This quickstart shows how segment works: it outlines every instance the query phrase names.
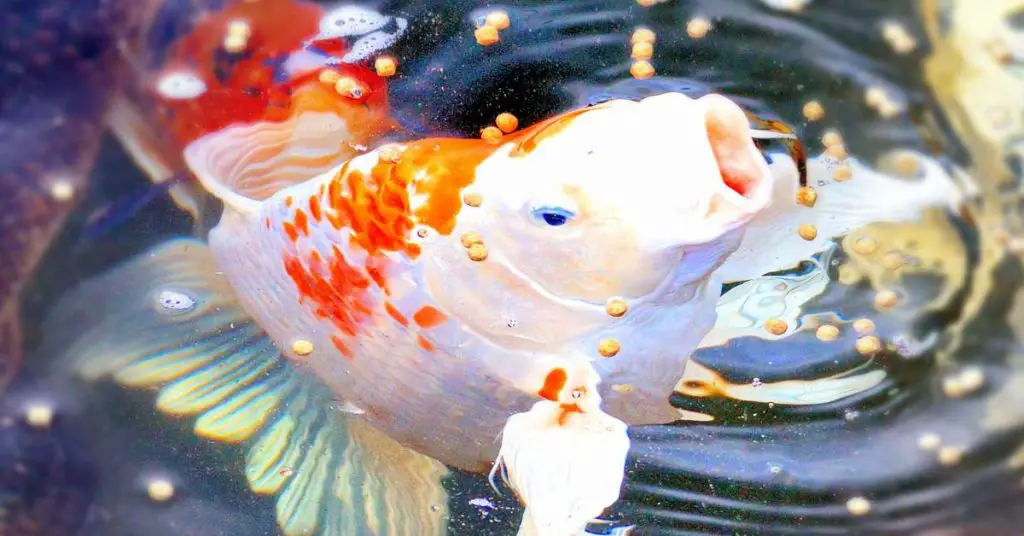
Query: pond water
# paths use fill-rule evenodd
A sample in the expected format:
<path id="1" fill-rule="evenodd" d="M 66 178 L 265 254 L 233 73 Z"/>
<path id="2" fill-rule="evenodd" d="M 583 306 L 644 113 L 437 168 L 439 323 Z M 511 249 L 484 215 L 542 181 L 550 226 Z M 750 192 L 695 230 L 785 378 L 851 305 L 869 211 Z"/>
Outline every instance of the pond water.
<path id="1" fill-rule="evenodd" d="M 502 380 L 508 358 L 543 353 L 546 338 L 578 326 L 536 302 L 520 303 L 521 286 L 509 291 L 430 252 L 431 238 L 458 234 L 423 225 L 416 243 L 439 268 L 444 313 L 497 348 L 432 332 L 418 308 L 419 348 L 497 364 L 484 378 L 494 398 L 475 398 L 472 362 L 432 369 L 407 360 L 401 342 L 360 346 L 348 362 L 344 343 L 310 336 L 286 345 L 278 334 L 308 328 L 303 311 L 274 295 L 277 283 L 248 229 L 231 221 L 253 201 L 274 208 L 272 194 L 390 142 L 415 152 L 417 140 L 441 137 L 476 139 L 473 150 L 440 144 L 413 172 L 460 169 L 500 113 L 513 114 L 528 141 L 554 116 L 620 99 L 639 101 L 666 93 L 726 95 L 748 113 L 762 167 L 786 188 L 713 272 L 709 307 L 668 318 L 697 339 L 677 338 L 687 366 L 663 389 L 647 385 L 664 364 L 632 356 L 630 344 L 655 353 L 669 345 L 637 325 L 658 323 L 667 316 L 636 299 L 624 319 L 643 318 L 600 342 L 601 415 L 628 423 L 628 450 L 619 497 L 586 529 L 593 534 L 831 534 L 1014 535 L 1024 518 L 1024 384 L 1021 185 L 1024 170 L 1024 2 L 1012 0 L 792 0 L 597 0 L 489 3 L 439 0 L 316 4 L 294 0 L 171 0 L 139 2 L 3 2 L 0 83 L 0 351 L 8 372 L 0 425 L 0 534 L 167 535 L 518 534 L 524 490 L 487 475 L 507 415 L 530 410 Z M 592 132 L 557 123 L 547 136 L 593 143 L 605 167 L 590 166 L 567 150 L 527 171 L 601 194 L 592 177 L 659 189 L 658 174 L 689 180 L 700 197 L 700 149 L 662 150 L 695 130 L 669 112 L 629 133 L 595 122 Z M 560 284 L 578 294 L 637 282 L 652 263 L 615 241 L 634 221 L 624 216 L 580 248 L 529 242 L 536 234 L 485 237 L 484 266 L 511 257 L 537 288 Z M 341 134 L 327 122 L 289 123 L 283 134 L 255 128 L 225 142 L 216 134 L 256 118 L 287 118 L 306 97 L 348 121 Z M 585 453 L 612 451 L 580 434 L 547 457 L 581 474 L 606 475 L 608 464 L 587 465 Z M 541 480 L 524 496 L 560 505 L 570 493 L 524 455 L 505 464 Z M 673 205 L 668 187 L 647 192 L 633 218 Z M 544 204 L 543 223 L 559 226 L 578 214 Z M 484 42 L 495 11 L 509 16 L 495 44 Z M 364 303 L 326 300 L 345 307 L 318 318 L 350 318 Z M 267 230 L 298 224 L 262 207 Z M 393 205 L 364 200 L 378 223 Z M 389 321 L 408 326 L 412 311 L 389 311 Z M 484 202 L 525 187 L 501 184 Z M 684 254 L 685 262 L 718 254 L 697 248 Z M 219 184 L 251 197 L 243 202 L 216 189 Z M 249 27 L 222 30 L 245 12 Z M 640 404 L 653 390 L 657 412 Z M 626 264 L 627 276 L 600 271 Z M 393 77 L 379 58 L 395 60 Z M 536 184 L 512 172 L 511 183 Z"/>

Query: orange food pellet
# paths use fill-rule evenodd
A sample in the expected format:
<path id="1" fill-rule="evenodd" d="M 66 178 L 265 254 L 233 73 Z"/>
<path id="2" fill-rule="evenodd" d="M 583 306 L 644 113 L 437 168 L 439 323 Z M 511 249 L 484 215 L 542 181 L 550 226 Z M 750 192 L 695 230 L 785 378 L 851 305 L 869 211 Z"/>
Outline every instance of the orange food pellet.
<path id="1" fill-rule="evenodd" d="M 836 168 L 833 172 L 833 177 L 835 181 L 842 182 L 848 180 L 852 177 L 852 169 L 847 166 L 842 166 Z"/>
<path id="2" fill-rule="evenodd" d="M 467 206 L 474 207 L 478 207 L 482 205 L 483 199 L 482 195 L 478 193 L 468 193 L 463 196 L 463 201 Z"/>
<path id="3" fill-rule="evenodd" d="M 705 37 L 711 28 L 711 23 L 707 19 L 698 17 L 691 20 L 687 23 L 686 28 L 687 34 L 694 39 L 699 39 Z"/>
<path id="4" fill-rule="evenodd" d="M 608 338 L 609 339 L 604 339 L 599 342 L 598 350 L 601 356 L 608 358 L 613 357 L 618 354 L 621 349 L 621 344 L 616 339 Z"/>
<path id="5" fill-rule="evenodd" d="M 483 25 L 475 30 L 474 35 L 477 43 L 483 46 L 489 46 L 498 43 L 500 39 L 497 27 L 487 24 Z"/>
<path id="6" fill-rule="evenodd" d="M 352 77 L 345 76 L 339 78 L 335 83 L 335 89 L 338 94 L 349 98 L 359 99 L 365 96 L 365 91 L 362 85 Z"/>
<path id="7" fill-rule="evenodd" d="M 774 335 L 780 335 L 785 334 L 788 330 L 788 326 L 786 322 L 781 319 L 773 318 L 766 321 L 765 326 L 766 331 Z"/>
<path id="8" fill-rule="evenodd" d="M 519 123 L 517 117 L 510 113 L 505 112 L 498 115 L 496 119 L 496 126 L 504 133 L 510 133 L 515 131 L 518 127 Z"/>
<path id="9" fill-rule="evenodd" d="M 649 42 L 637 42 L 632 47 L 631 57 L 635 60 L 649 60 L 653 55 L 653 45 Z"/>
<path id="10" fill-rule="evenodd" d="M 495 11 L 488 14 L 485 18 L 486 25 L 492 26 L 499 30 L 506 30 L 510 25 L 510 19 L 508 13 L 504 11 Z"/>
<path id="11" fill-rule="evenodd" d="M 395 75 L 397 71 L 397 62 L 393 57 L 386 56 L 376 58 L 374 66 L 377 74 L 382 77 L 390 77 Z"/>
<path id="12" fill-rule="evenodd" d="M 623 300 L 619 298 L 611 298 L 606 305 L 606 310 L 607 314 L 613 317 L 621 317 L 625 315 L 628 310 L 628 304 Z"/>
<path id="13" fill-rule="evenodd" d="M 467 249 L 476 244 L 483 244 L 483 241 L 480 235 L 474 232 L 467 232 L 461 236 L 461 244 Z"/>
<path id="14" fill-rule="evenodd" d="M 481 136 L 484 141 L 495 144 L 499 143 L 502 139 L 504 134 L 498 127 L 493 126 L 489 126 L 481 130 Z"/>
<path id="15" fill-rule="evenodd" d="M 630 69 L 630 72 L 633 77 L 637 79 L 648 79 L 655 75 L 655 70 L 652 64 L 647 61 L 635 61 Z"/>
<path id="16" fill-rule="evenodd" d="M 825 111 L 822 105 L 817 101 L 808 101 L 803 108 L 803 114 L 805 118 L 811 121 L 816 121 L 822 119 L 825 115 Z"/>
<path id="17" fill-rule="evenodd" d="M 479 262 L 487 259 L 488 251 L 486 247 L 483 243 L 475 243 L 468 247 L 469 251 L 468 255 L 471 260 Z"/>
<path id="18" fill-rule="evenodd" d="M 631 44 L 636 44 L 641 42 L 648 43 L 652 45 L 656 42 L 656 34 L 651 30 L 647 28 L 637 28 L 631 36 Z"/>
<path id="19" fill-rule="evenodd" d="M 800 204 L 809 207 L 813 207 L 816 203 L 818 195 L 814 189 L 810 187 L 800 187 L 796 196 L 796 201 Z"/>
<path id="20" fill-rule="evenodd" d="M 814 240 L 817 236 L 817 230 L 815 226 L 810 224 L 803 224 L 798 228 L 798 232 L 799 236 L 805 240 L 809 241 Z"/>

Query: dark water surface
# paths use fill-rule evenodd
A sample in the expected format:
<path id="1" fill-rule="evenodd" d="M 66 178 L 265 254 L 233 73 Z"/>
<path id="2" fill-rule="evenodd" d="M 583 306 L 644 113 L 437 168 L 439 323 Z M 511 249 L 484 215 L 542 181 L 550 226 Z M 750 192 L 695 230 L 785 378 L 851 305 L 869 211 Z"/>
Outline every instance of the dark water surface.
<path id="1" fill-rule="evenodd" d="M 626 0 L 486 3 L 433 1 L 372 3 L 384 13 L 406 15 L 412 28 L 394 51 L 402 67 L 390 90 L 396 116 L 412 131 L 473 136 L 499 112 L 512 112 L 526 125 L 574 107 L 612 97 L 636 98 L 666 90 L 725 93 L 764 116 L 779 118 L 794 126 L 815 154 L 825 128 L 840 129 L 851 153 L 869 162 L 896 147 L 931 152 L 937 139 L 949 160 L 967 166 L 969 157 L 946 125 L 921 74 L 921 62 L 929 53 L 915 2 L 817 0 L 798 14 L 780 13 L 752 0 L 671 1 L 648 9 Z M 1024 441 L 1024 418 L 1005 393 L 1020 381 L 1013 327 L 1023 321 L 1016 299 L 1024 278 L 1019 261 L 1009 257 L 993 267 L 996 292 L 986 297 L 980 313 L 963 327 L 962 346 L 947 360 L 978 365 L 985 373 L 986 385 L 972 397 L 953 400 L 942 392 L 944 372 L 933 350 L 914 356 L 884 355 L 871 365 L 885 374 L 882 384 L 854 396 L 823 404 L 795 406 L 677 393 L 672 402 L 681 409 L 716 417 L 713 422 L 630 428 L 632 444 L 624 493 L 607 517 L 642 534 L 1019 534 L 1024 517 L 1021 463 L 1010 463 Z M 15 422 L 0 432 L 0 488 L 45 512 L 57 511 L 53 489 L 84 489 L 94 494 L 92 507 L 78 517 L 82 535 L 275 535 L 274 502 L 249 493 L 240 465 L 245 452 L 194 438 L 189 421 L 172 422 L 152 409 L 152 395 L 104 384 L 84 393 L 55 395 L 82 398 L 79 411 L 59 415 L 52 429 L 43 432 Z M 72 217 L 24 297 L 29 348 L 47 335 L 37 330 L 50 305 L 72 286 L 169 237 L 193 233 L 192 220 L 168 200 L 159 200 L 113 231 L 83 246 L 80 238 L 89 216 L 112 198 L 144 188 L 147 181 L 113 139 L 105 138 L 87 198 Z M 855 366 L 850 344 L 837 351 L 800 338 L 772 343 L 757 338 L 695 356 L 695 360 L 737 382 L 820 377 Z M 807 305 L 808 311 L 841 311 L 846 318 L 872 317 L 882 333 L 946 340 L 943 330 L 959 319 L 974 288 L 966 281 L 941 308 L 912 315 L 879 316 L 871 307 L 870 285 L 835 285 Z M 514 534 L 521 513 L 508 492 L 498 497 L 481 476 L 455 473 L 448 481 L 451 534 Z M 629 36 L 638 25 L 656 30 L 656 79 L 638 82 L 629 76 Z M 474 47 L 471 21 L 494 6 L 509 10 L 513 23 L 498 46 Z M 169 0 L 152 36 L 155 50 L 184 27 L 193 6 Z M 967 265 L 977 268 L 983 249 L 968 220 L 952 218 L 950 242 L 962 243 Z M 896 55 L 879 30 L 883 21 L 899 21 L 920 44 L 910 54 Z M 923 308 L 949 284 L 941 275 L 922 274 L 905 281 Z M 935 433 L 960 450 L 958 463 L 945 465 L 917 444 L 921 435 Z M 884 119 L 865 102 L 866 90 L 880 87 L 910 111 Z M 156 504 L 145 495 L 146 475 L 167 476 L 176 486 L 175 500 Z M 7 398 L 12 423 L 22 402 L 38 395 L 30 372 Z M 712 31 L 701 40 L 686 36 L 685 22 L 698 15 L 713 21 Z M 800 111 L 808 100 L 818 100 L 827 112 L 823 121 L 807 122 Z M 870 497 L 870 515 L 853 516 L 846 503 L 852 497 Z M 839 252 L 825 263 L 833 281 L 847 259 Z M 469 504 L 482 497 L 495 508 Z"/>

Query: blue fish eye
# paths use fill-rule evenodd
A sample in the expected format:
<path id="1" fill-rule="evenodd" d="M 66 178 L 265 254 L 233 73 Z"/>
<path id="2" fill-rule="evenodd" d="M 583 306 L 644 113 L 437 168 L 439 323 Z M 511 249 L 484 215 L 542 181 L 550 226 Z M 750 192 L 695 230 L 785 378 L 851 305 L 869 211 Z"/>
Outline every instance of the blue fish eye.
<path id="1" fill-rule="evenodd" d="M 543 222 L 548 225 L 555 227 L 564 225 L 576 215 L 571 211 L 563 208 L 555 207 L 541 207 L 532 210 L 532 216 L 536 219 Z"/>

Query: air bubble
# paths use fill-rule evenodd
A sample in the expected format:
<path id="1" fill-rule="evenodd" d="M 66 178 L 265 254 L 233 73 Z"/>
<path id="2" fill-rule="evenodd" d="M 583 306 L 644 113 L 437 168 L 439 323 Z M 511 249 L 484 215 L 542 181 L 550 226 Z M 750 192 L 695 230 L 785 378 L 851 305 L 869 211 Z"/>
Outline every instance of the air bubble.
<path id="1" fill-rule="evenodd" d="M 170 313 L 186 312 L 195 308 L 196 304 L 195 300 L 186 294 L 172 290 L 161 290 L 157 297 L 157 303 L 163 311 Z"/>

